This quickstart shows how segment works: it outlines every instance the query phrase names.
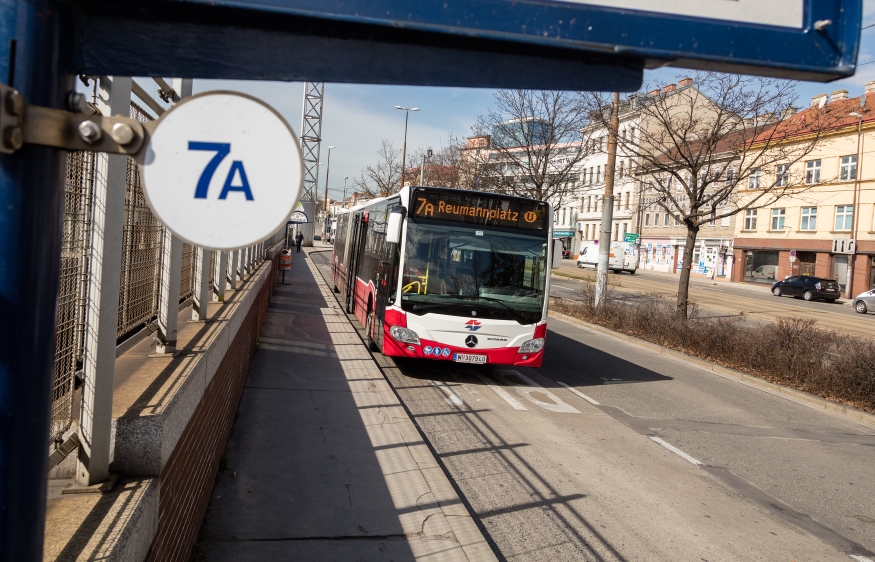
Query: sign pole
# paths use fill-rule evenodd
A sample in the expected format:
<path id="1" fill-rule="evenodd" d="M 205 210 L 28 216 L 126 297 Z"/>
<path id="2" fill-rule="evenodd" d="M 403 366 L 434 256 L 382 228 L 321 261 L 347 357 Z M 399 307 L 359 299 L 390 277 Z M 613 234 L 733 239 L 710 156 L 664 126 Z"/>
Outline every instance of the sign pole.
<path id="1" fill-rule="evenodd" d="M 46 496 L 51 396 L 64 200 L 65 151 L 27 144 L 16 153 L 0 155 L 0 268 L 0 314 L 6 327 L 0 342 L 0 461 L 0 559 L 30 562 L 42 560 Z M 2 2 L 0 10 L 0 80 L 17 89 L 29 103 L 63 109 L 65 94 L 75 88 L 68 58 L 73 46 L 63 41 L 59 32 L 70 20 L 63 4 L 52 4 L 51 11 L 39 2 Z"/>

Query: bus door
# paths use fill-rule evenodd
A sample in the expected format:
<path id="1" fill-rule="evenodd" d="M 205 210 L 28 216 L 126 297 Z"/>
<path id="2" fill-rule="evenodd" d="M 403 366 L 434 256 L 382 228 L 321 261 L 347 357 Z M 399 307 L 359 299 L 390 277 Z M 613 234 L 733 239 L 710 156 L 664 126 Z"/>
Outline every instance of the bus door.
<path id="1" fill-rule="evenodd" d="M 376 281 L 377 285 L 377 290 L 375 307 L 374 334 L 374 342 L 381 350 L 383 342 L 383 327 L 385 310 L 390 300 L 394 296 L 397 289 L 400 260 L 400 244 L 389 244 L 384 242 L 382 255 L 379 262 Z"/>
<path id="2" fill-rule="evenodd" d="M 350 227 L 350 238 L 348 268 L 347 274 L 345 291 L 346 311 L 352 314 L 355 310 L 355 300 L 356 280 L 360 266 L 368 224 L 363 220 L 364 216 L 364 212 L 357 212 L 352 219 Z"/>

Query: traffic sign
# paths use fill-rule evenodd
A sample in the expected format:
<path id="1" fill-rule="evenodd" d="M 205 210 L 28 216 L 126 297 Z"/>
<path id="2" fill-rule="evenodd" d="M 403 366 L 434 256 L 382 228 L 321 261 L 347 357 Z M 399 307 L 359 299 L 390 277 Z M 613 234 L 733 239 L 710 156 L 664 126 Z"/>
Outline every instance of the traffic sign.
<path id="1" fill-rule="evenodd" d="M 250 96 L 231 92 L 209 92 L 184 99 L 160 118 L 140 158 L 145 196 L 152 210 L 165 226 L 182 239 L 192 244 L 214 250 L 230 250 L 254 244 L 268 237 L 285 224 L 302 191 L 303 165 L 298 140 L 286 121 L 268 105 Z"/>
<path id="2" fill-rule="evenodd" d="M 790 252 L 790 256 L 792 257 L 796 257 L 797 253 L 795 249 L 791 249 Z"/>
<path id="3" fill-rule="evenodd" d="M 305 212 L 302 204 L 299 201 L 296 206 L 294 211 L 288 221 L 288 224 L 305 224 L 310 222 Z"/>
<path id="4" fill-rule="evenodd" d="M 640 235 L 636 233 L 624 233 L 624 242 L 634 243 L 638 241 Z"/>

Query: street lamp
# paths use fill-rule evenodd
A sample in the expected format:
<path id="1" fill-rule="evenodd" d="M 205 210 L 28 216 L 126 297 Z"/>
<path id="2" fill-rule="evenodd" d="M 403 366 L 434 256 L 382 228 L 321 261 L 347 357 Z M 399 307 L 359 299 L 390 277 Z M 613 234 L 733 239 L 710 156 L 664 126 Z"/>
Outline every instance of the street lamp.
<path id="1" fill-rule="evenodd" d="M 329 214 L 328 209 L 328 179 L 330 171 L 330 160 L 331 150 L 336 146 L 328 146 L 328 152 L 325 183 L 324 202 L 324 212 L 325 226 L 327 227 Z M 323 237 L 327 229 L 327 228 L 324 228 L 323 233 Z"/>
<path id="2" fill-rule="evenodd" d="M 344 190 L 343 203 L 343 207 L 346 208 L 346 198 L 347 182 L 348 178 L 346 175 L 344 178 Z"/>
<path id="3" fill-rule="evenodd" d="M 419 108 L 407 108 L 400 106 L 395 106 L 396 109 L 405 111 L 405 125 L 404 140 L 402 156 L 401 184 L 402 188 L 404 185 L 404 178 L 406 162 L 406 141 L 408 124 L 409 114 L 410 111 L 419 111 Z"/>

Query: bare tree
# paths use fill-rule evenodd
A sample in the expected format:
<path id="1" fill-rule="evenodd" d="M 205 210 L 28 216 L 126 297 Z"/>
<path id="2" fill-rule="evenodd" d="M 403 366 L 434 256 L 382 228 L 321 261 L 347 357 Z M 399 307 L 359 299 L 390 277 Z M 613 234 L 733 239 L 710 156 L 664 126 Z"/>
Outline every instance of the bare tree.
<path id="1" fill-rule="evenodd" d="M 698 72 L 676 85 L 657 83 L 650 94 L 631 94 L 625 101 L 628 110 L 639 112 L 638 126 L 632 134 L 618 136 L 618 148 L 637 162 L 636 176 L 643 184 L 640 190 L 648 199 L 646 203 L 661 208 L 686 227 L 687 233 L 676 303 L 679 314 L 687 315 L 690 272 L 697 235 L 702 225 L 749 210 L 769 206 L 784 196 L 789 188 L 797 191 L 804 183 L 796 165 L 823 140 L 823 131 L 831 122 L 830 112 L 812 108 L 799 116 L 792 106 L 796 99 L 795 83 L 765 78 L 705 72 Z M 607 130 L 610 113 L 609 96 L 589 94 L 592 126 Z"/>
<path id="2" fill-rule="evenodd" d="M 500 90 L 494 94 L 495 108 L 479 118 L 473 129 L 476 136 L 491 137 L 490 149 L 477 151 L 477 179 L 480 189 L 529 197 L 540 200 L 549 200 L 558 206 L 571 194 L 579 177 L 578 165 L 585 156 L 581 139 L 581 132 L 587 123 L 587 107 L 579 93 L 556 91 Z"/>
<path id="3" fill-rule="evenodd" d="M 418 185 L 422 174 L 424 185 L 443 187 L 460 188 L 462 181 L 460 170 L 461 164 L 461 154 L 464 141 L 450 132 L 446 145 L 442 142 L 438 147 L 428 146 L 416 149 L 409 157 L 408 162 L 416 165 L 405 172 L 404 182 Z M 423 156 L 425 156 L 424 172 L 420 175 L 420 170 L 423 166 Z M 430 150 L 432 155 L 428 156 Z"/>
<path id="4" fill-rule="evenodd" d="M 382 197 L 390 195 L 400 190 L 402 173 L 401 166 L 401 151 L 394 148 L 392 142 L 386 139 L 382 139 L 380 148 L 377 152 L 378 160 L 375 166 L 367 166 L 362 169 L 360 177 L 353 180 L 353 188 L 357 191 L 371 197 Z"/>

